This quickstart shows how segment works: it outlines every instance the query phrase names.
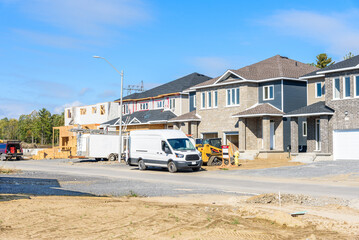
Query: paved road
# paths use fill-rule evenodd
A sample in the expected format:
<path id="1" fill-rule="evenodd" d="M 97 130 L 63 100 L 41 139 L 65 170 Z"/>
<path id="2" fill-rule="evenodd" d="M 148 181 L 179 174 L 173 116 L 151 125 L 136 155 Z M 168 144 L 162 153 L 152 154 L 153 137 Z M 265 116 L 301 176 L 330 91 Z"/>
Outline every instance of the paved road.
<path id="1" fill-rule="evenodd" d="M 79 195 L 86 194 L 125 195 L 131 192 L 141 195 L 150 196 L 170 196 L 184 194 L 254 194 L 275 192 L 323 196 L 338 197 L 348 199 L 359 198 L 359 184 L 355 184 L 317 182 L 306 179 L 307 168 L 317 168 L 315 172 L 322 176 L 327 175 L 325 169 L 330 169 L 332 162 L 322 163 L 310 167 L 311 165 L 259 170 L 237 171 L 217 171 L 183 172 L 172 174 L 160 169 L 140 171 L 135 167 L 130 167 L 123 164 L 103 162 L 72 160 L 62 160 L 18 161 L 4 162 L 0 164 L 7 168 L 15 168 L 23 170 L 21 174 L 9 175 L 1 175 L 0 180 L 0 193 L 24 193 L 44 195 Z M 348 167 L 345 173 L 358 173 L 357 169 Z M 295 174 L 298 178 L 287 177 L 291 174 Z M 345 161 L 344 165 L 350 163 Z"/>

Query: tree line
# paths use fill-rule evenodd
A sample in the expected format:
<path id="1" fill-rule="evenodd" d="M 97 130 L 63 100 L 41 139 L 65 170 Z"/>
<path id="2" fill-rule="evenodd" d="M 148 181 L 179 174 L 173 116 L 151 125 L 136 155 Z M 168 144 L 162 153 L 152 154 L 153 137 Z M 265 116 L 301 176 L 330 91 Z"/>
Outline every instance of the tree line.
<path id="1" fill-rule="evenodd" d="M 52 129 L 53 127 L 62 126 L 64 125 L 64 113 L 60 114 L 51 114 L 47 109 L 43 108 L 38 111 L 34 111 L 27 115 L 22 115 L 17 119 L 12 119 L 4 118 L 0 120 L 0 140 L 20 140 L 24 142 L 31 143 L 41 144 L 43 145 L 52 143 L 53 132 Z M 58 138 L 55 136 L 55 140 Z M 57 135 L 59 133 L 54 133 Z"/>

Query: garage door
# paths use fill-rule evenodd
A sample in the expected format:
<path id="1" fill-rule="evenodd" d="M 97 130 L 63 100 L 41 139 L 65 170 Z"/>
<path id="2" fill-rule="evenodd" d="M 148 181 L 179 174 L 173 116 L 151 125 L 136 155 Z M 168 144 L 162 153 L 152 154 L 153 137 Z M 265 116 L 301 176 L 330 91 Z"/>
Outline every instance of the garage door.
<path id="1" fill-rule="evenodd" d="M 352 130 L 334 130 L 333 133 L 333 156 L 334 160 L 359 160 L 359 129 L 354 129 Z"/>

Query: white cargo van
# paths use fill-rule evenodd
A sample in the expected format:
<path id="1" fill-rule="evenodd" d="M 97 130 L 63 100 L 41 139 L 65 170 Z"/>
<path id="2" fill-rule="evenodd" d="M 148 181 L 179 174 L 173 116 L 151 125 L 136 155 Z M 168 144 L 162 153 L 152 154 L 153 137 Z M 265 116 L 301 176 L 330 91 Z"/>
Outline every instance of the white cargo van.
<path id="1" fill-rule="evenodd" d="M 166 167 L 172 173 L 180 169 L 192 169 L 193 171 L 197 171 L 201 168 L 202 162 L 200 152 L 195 147 L 187 136 L 181 130 L 138 130 L 130 132 L 128 147 L 127 162 L 130 165 L 138 165 L 140 170 L 144 170 L 149 166 Z"/>

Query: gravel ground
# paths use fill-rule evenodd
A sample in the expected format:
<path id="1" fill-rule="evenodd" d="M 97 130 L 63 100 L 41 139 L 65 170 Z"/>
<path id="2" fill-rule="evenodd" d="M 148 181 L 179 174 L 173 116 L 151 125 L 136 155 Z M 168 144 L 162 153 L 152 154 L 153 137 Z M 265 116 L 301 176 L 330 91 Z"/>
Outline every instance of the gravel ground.
<path id="1" fill-rule="evenodd" d="M 359 174 L 359 161 L 348 161 L 326 161 L 316 162 L 305 165 L 294 166 L 286 167 L 281 167 L 264 169 L 244 170 L 236 170 L 223 172 L 220 174 L 235 175 L 246 175 L 267 177 L 290 178 L 307 178 L 329 176 L 333 175 L 350 174 Z"/>
<path id="2" fill-rule="evenodd" d="M 170 184 L 166 183 L 157 183 L 134 180 L 120 179 L 112 179 L 104 177 L 89 177 L 55 174 L 43 172 L 24 171 L 20 173 L 8 175 L 3 175 L 0 178 L 0 193 L 4 193 L 13 194 L 20 193 L 38 195 L 67 195 L 71 196 L 92 195 L 105 195 L 120 196 L 132 194 L 136 194 L 142 196 L 176 196 L 184 194 L 228 194 L 228 192 L 215 190 L 217 189 L 199 187 L 194 184 L 191 188 L 185 188 L 181 185 Z M 239 196 L 243 194 L 236 193 L 235 195 Z"/>

